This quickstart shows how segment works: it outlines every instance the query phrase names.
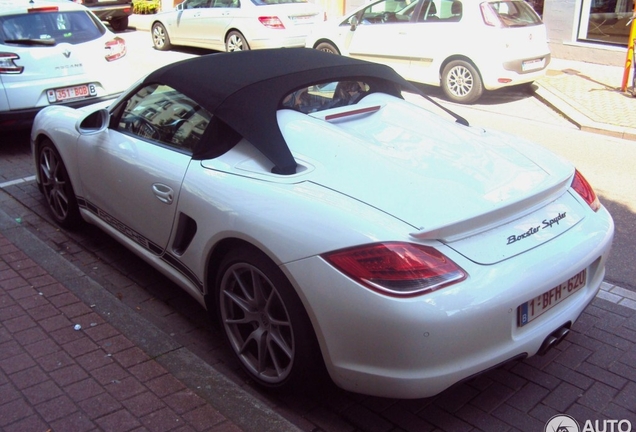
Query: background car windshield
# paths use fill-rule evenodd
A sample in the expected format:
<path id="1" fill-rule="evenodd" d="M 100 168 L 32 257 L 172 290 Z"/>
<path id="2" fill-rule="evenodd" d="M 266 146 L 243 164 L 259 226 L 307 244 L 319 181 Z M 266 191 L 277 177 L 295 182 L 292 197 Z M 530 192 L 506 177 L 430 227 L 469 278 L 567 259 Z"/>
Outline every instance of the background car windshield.
<path id="1" fill-rule="evenodd" d="M 490 2 L 491 7 L 497 14 L 504 26 L 509 27 L 523 27 L 523 26 L 540 24 L 541 20 L 532 7 L 523 1 L 503 1 L 499 2 Z"/>
<path id="2" fill-rule="evenodd" d="M 63 12 L 51 12 L 33 13 L 5 16 L 0 16 L 0 42 L 9 44 L 27 40 L 39 40 L 54 41 L 54 43 L 64 43 L 77 44 L 96 39 L 103 35 L 106 31 L 105 27 L 96 21 L 87 13 L 83 11 L 67 11 Z"/>

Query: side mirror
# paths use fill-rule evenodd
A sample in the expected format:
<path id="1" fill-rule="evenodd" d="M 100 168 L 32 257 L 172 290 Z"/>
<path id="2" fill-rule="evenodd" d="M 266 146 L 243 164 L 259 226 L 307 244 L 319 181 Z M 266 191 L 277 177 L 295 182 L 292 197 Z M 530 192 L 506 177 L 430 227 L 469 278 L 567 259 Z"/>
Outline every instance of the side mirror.
<path id="1" fill-rule="evenodd" d="M 107 129 L 109 125 L 110 115 L 107 109 L 104 108 L 97 111 L 91 113 L 82 118 L 80 118 L 76 124 L 76 129 L 80 134 L 85 135 L 95 134 Z"/>
<path id="2" fill-rule="evenodd" d="M 350 24 L 350 29 L 351 31 L 355 31 L 359 23 L 357 16 L 352 16 L 349 22 Z"/>
<path id="3" fill-rule="evenodd" d="M 182 11 L 184 8 L 184 3 L 182 2 L 183 3 L 179 3 L 176 7 L 177 11 Z"/>

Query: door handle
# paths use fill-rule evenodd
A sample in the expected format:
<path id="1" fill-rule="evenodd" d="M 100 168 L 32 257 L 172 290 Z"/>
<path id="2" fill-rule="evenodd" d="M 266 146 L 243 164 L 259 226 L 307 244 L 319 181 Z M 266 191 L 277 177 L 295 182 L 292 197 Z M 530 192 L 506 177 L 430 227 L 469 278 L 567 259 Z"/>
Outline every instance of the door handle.
<path id="1" fill-rule="evenodd" d="M 174 197 L 174 193 L 173 189 L 166 185 L 158 183 L 152 184 L 152 189 L 155 196 L 162 202 L 169 205 L 172 204 Z"/>

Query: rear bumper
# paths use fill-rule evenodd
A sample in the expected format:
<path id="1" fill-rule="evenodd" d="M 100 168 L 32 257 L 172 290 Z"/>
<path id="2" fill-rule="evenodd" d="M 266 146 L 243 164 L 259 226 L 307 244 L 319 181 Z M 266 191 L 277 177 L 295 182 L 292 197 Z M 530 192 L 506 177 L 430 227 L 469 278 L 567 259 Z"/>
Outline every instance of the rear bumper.
<path id="1" fill-rule="evenodd" d="M 27 109 L 8 111 L 0 111 L 0 131 L 17 130 L 30 128 L 37 113 L 45 107 L 39 107 Z M 61 105 L 73 108 L 79 108 L 100 102 L 113 100 L 119 96 L 119 94 L 115 94 L 102 97 L 88 99 L 84 99 L 67 103 Z"/>
<path id="2" fill-rule="evenodd" d="M 551 53 L 545 54 L 534 57 L 522 59 L 517 59 L 503 62 L 498 70 L 490 70 L 486 68 L 480 69 L 485 88 L 489 90 L 494 90 L 505 87 L 532 82 L 544 76 L 551 60 Z M 544 65 L 540 68 L 524 70 L 524 64 L 542 59 Z"/>
<path id="3" fill-rule="evenodd" d="M 132 15 L 133 11 L 132 3 L 126 5 L 118 6 L 116 7 L 112 6 L 92 7 L 88 7 L 100 20 L 107 21 L 114 19 L 126 17 Z"/>

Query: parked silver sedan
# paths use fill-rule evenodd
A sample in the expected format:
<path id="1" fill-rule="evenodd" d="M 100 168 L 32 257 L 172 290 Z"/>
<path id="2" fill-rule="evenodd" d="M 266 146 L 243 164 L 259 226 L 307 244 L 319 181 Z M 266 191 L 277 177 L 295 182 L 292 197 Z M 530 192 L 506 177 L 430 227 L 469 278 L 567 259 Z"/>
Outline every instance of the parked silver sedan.
<path id="1" fill-rule="evenodd" d="M 253 49 L 303 47 L 308 33 L 313 24 L 324 20 L 324 15 L 317 6 L 304 0 L 186 0 L 173 10 L 158 14 L 151 27 L 151 33 L 154 47 L 159 50 L 169 50 L 174 45 L 182 45 L 226 51 L 236 51 Z"/>

